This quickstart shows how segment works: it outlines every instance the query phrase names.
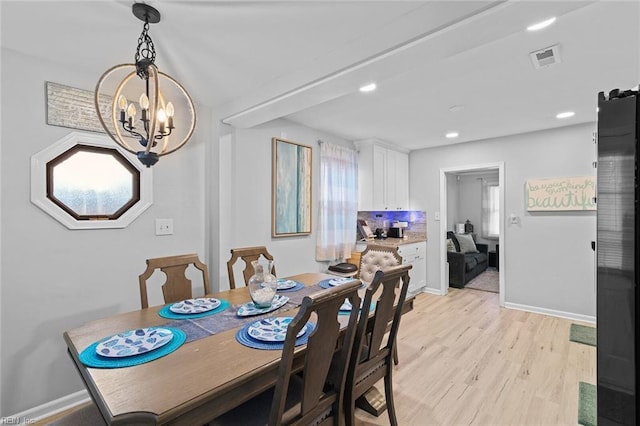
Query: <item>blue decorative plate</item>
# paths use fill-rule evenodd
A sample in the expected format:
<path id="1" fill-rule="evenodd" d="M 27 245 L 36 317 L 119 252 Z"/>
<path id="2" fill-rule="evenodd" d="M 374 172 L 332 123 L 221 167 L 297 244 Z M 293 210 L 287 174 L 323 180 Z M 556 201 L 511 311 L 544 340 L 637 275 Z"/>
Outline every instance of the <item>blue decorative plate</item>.
<path id="1" fill-rule="evenodd" d="M 85 365 L 89 367 L 100 368 L 123 368 L 143 364 L 163 357 L 171 353 L 180 347 L 186 341 L 186 334 L 180 329 L 169 327 L 165 328 L 173 333 L 173 337 L 169 343 L 154 350 L 137 355 L 127 356 L 129 357 L 114 358 L 104 357 L 96 353 L 96 346 L 105 341 L 105 339 L 95 342 L 83 350 L 79 355 L 79 360 Z"/>
<path id="2" fill-rule="evenodd" d="M 338 285 L 344 284 L 346 282 L 352 281 L 356 279 L 357 278 L 340 278 L 336 279 L 325 279 L 319 282 L 318 286 L 324 289 L 330 289 Z M 362 282 L 361 287 L 362 288 L 366 287 L 366 283 Z M 341 282 L 337 280 L 347 280 Z"/>
<path id="3" fill-rule="evenodd" d="M 194 314 L 211 311 L 211 310 L 215 309 L 221 305 L 221 301 L 217 299 L 213 298 L 196 298 L 194 299 L 189 299 L 179 302 L 172 304 L 169 308 L 171 312 L 179 314 Z"/>
<path id="4" fill-rule="evenodd" d="M 341 306 L 339 310 L 342 311 L 351 311 L 352 307 L 352 305 L 349 299 L 345 299 L 344 303 Z"/>
<path id="5" fill-rule="evenodd" d="M 296 281 L 285 279 L 278 279 L 277 282 L 277 289 L 279 290 L 283 290 L 290 289 L 294 287 L 298 284 Z"/>
<path id="6" fill-rule="evenodd" d="M 339 278 L 330 279 L 327 283 L 331 286 L 338 286 L 354 280 L 353 278 L 347 277 L 343 277 Z"/>
<path id="7" fill-rule="evenodd" d="M 273 311 L 283 306 L 289 301 L 289 297 L 280 295 L 276 295 L 273 300 L 271 306 L 264 308 L 257 308 L 253 302 L 249 302 L 240 306 L 237 312 L 237 316 L 250 316 L 262 314 Z"/>
<path id="8" fill-rule="evenodd" d="M 249 336 L 258 340 L 270 342 L 282 342 L 285 340 L 289 323 L 292 321 L 293 317 L 273 317 L 271 318 L 267 318 L 253 323 L 248 327 L 247 332 Z M 307 326 L 305 324 L 295 338 L 301 337 L 307 331 Z"/>
<path id="9" fill-rule="evenodd" d="M 284 342 L 270 342 L 260 341 L 250 337 L 247 331 L 251 323 L 249 323 L 239 329 L 236 333 L 236 340 L 241 344 L 250 348 L 268 350 L 282 350 L 284 346 Z M 315 328 L 315 324 L 309 321 L 306 325 L 307 329 L 306 333 L 296 339 L 295 346 L 306 344 L 310 336 Z"/>
<path id="10" fill-rule="evenodd" d="M 209 311 L 198 313 L 190 314 L 174 313 L 170 310 L 171 304 L 166 305 L 158 311 L 158 315 L 164 318 L 172 319 L 177 320 L 185 320 L 202 318 L 213 315 L 228 309 L 231 305 L 228 300 L 222 299 L 217 299 L 222 303 L 218 307 Z"/>
<path id="11" fill-rule="evenodd" d="M 118 358 L 141 354 L 145 353 L 164 346 L 172 340 L 173 334 L 169 329 L 155 327 L 131 330 L 109 337 L 96 346 L 96 353 L 101 356 Z"/>

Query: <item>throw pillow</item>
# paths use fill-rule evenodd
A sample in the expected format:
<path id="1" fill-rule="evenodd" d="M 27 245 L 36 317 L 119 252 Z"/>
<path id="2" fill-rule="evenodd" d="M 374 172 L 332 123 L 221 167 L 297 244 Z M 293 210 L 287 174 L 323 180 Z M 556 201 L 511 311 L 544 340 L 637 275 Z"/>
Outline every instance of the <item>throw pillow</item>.
<path id="1" fill-rule="evenodd" d="M 470 234 L 456 234 L 456 239 L 457 237 L 460 247 L 460 252 L 465 253 L 478 253 L 478 251 L 474 241 Z"/>
<path id="2" fill-rule="evenodd" d="M 454 243 L 452 239 L 447 239 L 447 251 L 452 252 L 456 252 L 456 248 Z"/>

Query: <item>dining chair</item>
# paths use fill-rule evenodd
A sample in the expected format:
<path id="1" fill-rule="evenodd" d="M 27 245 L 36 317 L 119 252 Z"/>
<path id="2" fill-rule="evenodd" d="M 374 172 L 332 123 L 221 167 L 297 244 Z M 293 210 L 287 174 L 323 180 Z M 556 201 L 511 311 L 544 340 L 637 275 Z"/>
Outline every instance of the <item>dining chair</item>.
<path id="1" fill-rule="evenodd" d="M 246 286 L 250 278 L 255 273 L 251 262 L 259 259 L 263 257 L 268 260 L 274 261 L 274 259 L 265 246 L 255 246 L 257 247 L 234 248 L 230 250 L 231 257 L 227 264 L 230 289 L 236 289 L 233 265 L 241 258 L 245 263 L 245 267 L 243 271 L 243 277 Z M 276 275 L 275 270 L 275 266 L 272 266 L 271 274 Z"/>
<path id="2" fill-rule="evenodd" d="M 402 264 L 402 257 L 399 255 L 397 247 L 382 246 L 369 244 L 360 256 L 360 263 L 358 271 L 358 277 L 365 283 L 371 283 L 374 277 L 375 273 L 379 270 L 397 266 Z M 399 359 L 397 349 L 394 349 L 394 363 L 396 366 L 399 362 Z"/>
<path id="3" fill-rule="evenodd" d="M 143 309 L 148 308 L 147 281 L 159 268 L 166 276 L 166 281 L 161 286 L 164 299 L 164 303 L 172 303 L 191 298 L 192 296 L 192 281 L 186 277 L 185 273 L 187 268 L 192 265 L 202 273 L 202 279 L 204 287 L 204 295 L 210 293 L 208 266 L 200 261 L 197 254 L 185 254 L 180 255 L 146 259 L 147 268 L 139 277 L 141 304 Z"/>
<path id="4" fill-rule="evenodd" d="M 358 271 L 358 275 L 359 279 L 366 283 L 371 283 L 376 272 L 381 269 L 385 269 L 402 264 L 402 257 L 399 255 L 396 247 L 369 244 L 360 256 L 360 263 Z"/>
<path id="5" fill-rule="evenodd" d="M 353 309 L 348 316 L 343 316 L 347 323 L 343 339 L 338 315 L 341 306 L 347 297 L 353 306 L 359 306 L 361 300 L 358 294 L 361 282 L 355 279 L 353 281 L 304 297 L 298 312 L 288 327 L 278 371 L 278 377 L 275 387 L 270 389 L 208 424 L 213 425 L 255 425 L 259 424 L 282 425 L 343 424 L 344 412 L 344 388 L 348 363 L 351 356 L 359 309 Z M 304 354 L 296 354 L 296 336 L 309 320 L 315 323 L 315 329 L 310 333 Z M 296 374 L 301 367 L 302 374 Z"/>
<path id="6" fill-rule="evenodd" d="M 94 401 L 89 403 L 85 404 L 78 408 L 73 410 L 61 417 L 57 418 L 51 422 L 45 423 L 46 426 L 72 426 L 85 425 L 98 426 L 107 425 Z"/>
<path id="7" fill-rule="evenodd" d="M 396 344 L 396 340 L 402 314 L 402 306 L 406 298 L 410 278 L 408 272 L 411 268 L 411 264 L 405 264 L 376 272 L 371 283 L 366 289 L 362 307 L 363 312 L 375 311 L 369 317 L 362 315 L 359 320 L 348 370 L 345 388 L 345 399 L 346 425 L 355 425 L 355 408 L 356 400 L 367 392 L 375 383 L 384 377 L 385 391 L 385 398 L 390 424 L 397 425 L 392 386 L 393 355 Z M 392 325 L 387 335 L 388 324 Z M 375 304 L 372 308 L 375 296 Z M 377 291 L 382 287 L 381 292 Z"/>

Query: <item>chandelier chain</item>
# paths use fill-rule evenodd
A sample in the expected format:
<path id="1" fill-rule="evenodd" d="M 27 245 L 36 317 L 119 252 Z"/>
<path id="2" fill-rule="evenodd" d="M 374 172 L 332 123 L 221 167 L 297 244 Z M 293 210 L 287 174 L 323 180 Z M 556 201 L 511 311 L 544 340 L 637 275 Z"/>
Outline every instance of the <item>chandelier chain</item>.
<path id="1" fill-rule="evenodd" d="M 154 44 L 148 33 L 149 29 L 149 22 L 146 20 L 141 34 L 139 38 L 135 56 L 135 62 L 137 66 L 137 73 L 140 78 L 147 80 L 148 78 L 148 74 L 147 67 L 155 62 L 156 54 Z"/>

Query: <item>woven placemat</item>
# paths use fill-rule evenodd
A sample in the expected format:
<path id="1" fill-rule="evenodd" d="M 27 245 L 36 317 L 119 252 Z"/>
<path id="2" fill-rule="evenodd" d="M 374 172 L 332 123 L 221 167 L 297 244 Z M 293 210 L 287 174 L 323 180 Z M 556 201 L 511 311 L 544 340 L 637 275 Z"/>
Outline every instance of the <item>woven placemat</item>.
<path id="1" fill-rule="evenodd" d="M 266 342 L 255 339 L 250 336 L 247 331 L 253 322 L 241 327 L 236 334 L 236 340 L 241 344 L 250 348 L 268 350 L 281 350 L 284 346 L 284 342 Z M 308 342 L 308 338 L 315 328 L 315 324 L 311 322 L 307 322 L 307 331 L 300 337 L 296 339 L 295 346 L 306 344 Z"/>
<path id="2" fill-rule="evenodd" d="M 112 337 L 111 335 L 92 344 L 80 353 L 79 358 L 82 363 L 88 367 L 105 368 L 120 368 L 138 365 L 149 362 L 162 357 L 171 353 L 180 347 L 186 341 L 186 334 L 181 330 L 169 327 L 161 327 L 168 329 L 173 333 L 173 337 L 171 341 L 165 345 L 161 347 L 142 354 L 125 357 L 113 358 L 101 356 L 96 353 L 96 347 L 102 342 Z"/>
<path id="3" fill-rule="evenodd" d="M 158 313 L 159 316 L 169 319 L 175 319 L 179 320 L 194 319 L 206 317 L 224 311 L 230 307 L 230 302 L 224 299 L 217 299 L 221 301 L 221 303 L 218 307 L 210 311 L 200 313 L 192 314 L 179 314 L 175 313 L 170 310 L 171 304 L 164 306 Z"/>

